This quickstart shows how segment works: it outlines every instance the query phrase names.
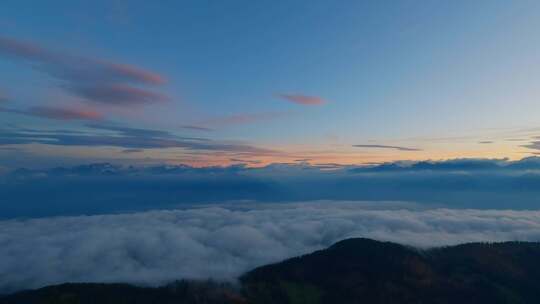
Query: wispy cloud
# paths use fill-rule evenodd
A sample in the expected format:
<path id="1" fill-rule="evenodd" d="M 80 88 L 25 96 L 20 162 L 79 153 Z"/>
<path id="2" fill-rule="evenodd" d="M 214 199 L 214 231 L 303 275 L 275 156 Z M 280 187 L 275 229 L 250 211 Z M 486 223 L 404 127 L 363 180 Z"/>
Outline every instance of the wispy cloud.
<path id="1" fill-rule="evenodd" d="M 38 130 L 18 129 L 14 129 L 0 130 L 0 145 L 38 143 L 59 146 L 112 147 L 117 147 L 127 149 L 149 149 L 182 148 L 187 150 L 206 151 L 216 151 L 271 154 L 277 152 L 272 150 L 260 148 L 246 144 L 215 141 L 202 138 L 177 136 L 166 131 L 118 126 L 119 125 L 98 124 L 94 123 L 85 125 L 93 131 L 79 133 L 75 133 L 59 131 L 53 131 L 43 132 Z"/>
<path id="2" fill-rule="evenodd" d="M 147 103 L 166 100 L 166 96 L 133 85 L 159 85 L 167 82 L 163 76 L 134 66 L 97 59 L 56 52 L 32 43 L 25 42 L 10 38 L 0 37 L 0 54 L 18 60 L 30 63 L 35 69 L 63 82 L 60 86 L 69 93 L 79 97 L 89 102 L 96 102 L 117 105 L 128 105 Z"/>
<path id="3" fill-rule="evenodd" d="M 194 125 L 181 125 L 180 128 L 189 130 L 202 131 L 208 132 L 213 131 L 214 131 L 214 129 L 206 127 Z"/>
<path id="4" fill-rule="evenodd" d="M 529 149 L 537 150 L 540 150 L 540 141 L 533 141 L 528 144 L 524 145 L 521 146 Z"/>
<path id="5" fill-rule="evenodd" d="M 289 113 L 283 112 L 262 112 L 258 113 L 248 113 L 229 115 L 218 117 L 213 118 L 202 122 L 201 124 L 205 126 L 221 127 L 223 126 L 238 125 L 255 123 L 265 121 L 270 121 L 282 117 L 289 115 Z"/>
<path id="6" fill-rule="evenodd" d="M 46 64 L 50 64 L 50 66 L 45 66 L 47 72 L 56 77 L 68 80 L 78 80 L 97 81 L 102 80 L 115 82 L 115 81 L 140 83 L 153 85 L 166 83 L 166 80 L 161 75 L 133 66 L 125 64 L 109 62 L 104 60 L 88 58 L 55 52 L 32 43 L 20 41 L 12 38 L 0 37 L 0 53 L 6 55 L 16 58 L 29 61 Z"/>
<path id="7" fill-rule="evenodd" d="M 384 149 L 390 149 L 402 151 L 422 151 L 422 149 L 416 148 L 406 147 L 398 146 L 386 145 L 366 144 L 356 144 L 358 145 L 353 145 L 353 147 L 362 148 Z"/>
<path id="8" fill-rule="evenodd" d="M 477 143 L 482 144 L 491 144 L 495 142 L 491 141 L 480 141 Z"/>
<path id="9" fill-rule="evenodd" d="M 122 150 L 122 153 L 136 153 L 144 151 L 143 149 L 126 149 Z"/>
<path id="10" fill-rule="evenodd" d="M 103 119 L 103 115 L 97 111 L 86 109 L 69 108 L 65 108 L 45 106 L 36 106 L 25 110 L 0 107 L 0 112 L 11 113 L 36 117 L 52 119 L 59 120 L 99 120 Z"/>
<path id="11" fill-rule="evenodd" d="M 88 86 L 66 86 L 65 89 L 87 100 L 91 100 L 98 103 L 114 105 L 130 105 L 149 104 L 157 102 L 167 101 L 169 99 L 165 95 L 158 93 L 123 84 L 102 84 L 94 85 L 96 84 Z"/>
<path id="12" fill-rule="evenodd" d="M 1 90 L 0 91 L 0 102 L 3 102 L 8 100 L 8 98 L 6 94 Z"/>
<path id="13" fill-rule="evenodd" d="M 298 104 L 305 105 L 320 105 L 325 103 L 327 102 L 323 99 L 319 97 L 313 96 L 300 95 L 292 94 L 279 94 L 278 96 L 287 101 Z"/>
<path id="14" fill-rule="evenodd" d="M 232 159 L 228 159 L 232 162 L 242 163 L 249 164 L 260 164 L 261 162 L 262 161 L 254 160 L 241 159 L 235 158 L 230 158 Z"/>

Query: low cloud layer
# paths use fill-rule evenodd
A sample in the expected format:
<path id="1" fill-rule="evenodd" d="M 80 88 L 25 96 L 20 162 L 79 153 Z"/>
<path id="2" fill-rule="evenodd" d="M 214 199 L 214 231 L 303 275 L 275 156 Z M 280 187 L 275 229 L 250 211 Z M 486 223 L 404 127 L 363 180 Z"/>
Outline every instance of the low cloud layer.
<path id="1" fill-rule="evenodd" d="M 145 284 L 159 284 L 172 280 L 184 278 L 198 279 L 207 278 L 233 280 L 242 273 L 254 267 L 312 251 L 349 237 L 367 237 L 382 240 L 388 240 L 421 247 L 429 247 L 475 241 L 540 240 L 540 211 L 481 210 L 463 209 L 423 209 L 413 204 L 372 202 L 315 202 L 290 204 L 244 204 L 213 206 L 171 211 L 158 211 L 128 214 L 48 218 L 41 219 L 0 221 L 0 290 L 6 292 L 64 282 L 127 282 Z"/>

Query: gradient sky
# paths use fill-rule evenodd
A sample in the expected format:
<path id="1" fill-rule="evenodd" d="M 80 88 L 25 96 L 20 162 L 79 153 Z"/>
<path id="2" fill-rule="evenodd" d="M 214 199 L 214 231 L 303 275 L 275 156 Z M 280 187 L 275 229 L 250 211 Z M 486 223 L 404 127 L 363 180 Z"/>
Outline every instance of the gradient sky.
<path id="1" fill-rule="evenodd" d="M 184 163 L 197 166 L 243 163 L 258 166 L 274 162 L 295 162 L 357 164 L 397 160 L 441 159 L 470 157 L 518 159 L 540 153 L 540 102 L 540 34 L 540 1 L 172 1 L 6 1 L 2 2 L 0 12 L 0 168 L 35 167 L 102 161 L 139 164 L 152 163 Z"/>

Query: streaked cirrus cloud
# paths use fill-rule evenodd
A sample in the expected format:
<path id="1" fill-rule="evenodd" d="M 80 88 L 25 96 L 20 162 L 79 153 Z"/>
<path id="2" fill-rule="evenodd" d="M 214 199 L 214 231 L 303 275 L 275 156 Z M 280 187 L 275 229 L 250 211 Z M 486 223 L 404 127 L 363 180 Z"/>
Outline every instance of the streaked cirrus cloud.
<path id="1" fill-rule="evenodd" d="M 119 105 L 130 105 L 149 104 L 168 100 L 167 96 L 162 94 L 123 84 L 98 84 L 100 85 L 78 86 L 66 86 L 66 89 L 74 94 L 89 100 L 104 104 Z"/>
<path id="2" fill-rule="evenodd" d="M 116 105 L 135 105 L 162 101 L 168 99 L 163 95 L 135 85 L 155 86 L 166 82 L 165 78 L 158 74 L 135 66 L 58 52 L 45 48 L 36 44 L 5 37 L 0 37 L 0 55 L 31 64 L 33 68 L 63 82 L 59 86 L 69 93 L 89 102 L 95 102 Z"/>
<path id="3" fill-rule="evenodd" d="M 93 147 L 116 147 L 126 149 L 153 149 L 182 148 L 186 150 L 209 151 L 240 152 L 250 154 L 274 154 L 276 151 L 241 143 L 234 143 L 222 141 L 216 141 L 203 138 L 179 136 L 166 131 L 158 130 L 128 127 L 104 123 L 85 124 L 91 130 L 78 132 L 52 131 L 43 132 L 38 130 L 24 129 L 19 128 L 11 129 L 0 129 L 0 146 L 4 145 L 19 144 L 27 144 L 34 143 L 68 147 L 70 146 Z"/>
<path id="4" fill-rule="evenodd" d="M 422 149 L 416 148 L 407 147 L 397 146 L 387 145 L 369 144 L 355 144 L 357 145 L 353 145 L 353 147 L 362 148 L 384 149 L 392 149 L 402 151 L 422 151 Z"/>
<path id="5" fill-rule="evenodd" d="M 46 106 L 37 106 L 22 110 L 18 109 L 4 108 L 0 107 L 0 112 L 20 114 L 29 116 L 59 120 L 99 120 L 103 119 L 103 115 L 95 110 L 86 109 L 70 108 L 66 108 Z"/>
<path id="6" fill-rule="evenodd" d="M 287 101 L 298 104 L 305 105 L 320 105 L 325 103 L 327 102 L 323 99 L 319 97 L 293 94 L 279 94 L 279 97 Z"/>
<path id="7" fill-rule="evenodd" d="M 179 127 L 182 129 L 193 130 L 198 131 L 202 131 L 207 132 L 214 131 L 214 129 L 207 127 L 200 126 L 196 125 L 183 125 Z"/>
<path id="8" fill-rule="evenodd" d="M 291 113 L 283 112 L 261 112 L 257 113 L 247 113 L 228 115 L 213 118 L 206 120 L 196 126 L 199 128 L 206 129 L 210 127 L 221 127 L 235 125 L 239 125 L 248 124 L 266 121 L 269 121 L 289 115 Z"/>
<path id="9" fill-rule="evenodd" d="M 534 150 L 540 150 L 540 141 L 533 141 L 525 145 L 522 145 L 522 147 L 523 147 Z M 539 137 L 534 137 L 537 138 Z"/>
<path id="10" fill-rule="evenodd" d="M 121 151 L 123 152 L 121 153 L 137 153 L 145 151 L 142 149 L 125 149 Z"/>

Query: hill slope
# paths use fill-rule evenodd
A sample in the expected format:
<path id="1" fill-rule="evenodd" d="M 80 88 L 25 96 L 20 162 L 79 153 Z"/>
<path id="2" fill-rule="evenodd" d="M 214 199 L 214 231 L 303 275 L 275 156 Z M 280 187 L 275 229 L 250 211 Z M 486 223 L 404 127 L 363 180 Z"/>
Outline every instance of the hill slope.
<path id="1" fill-rule="evenodd" d="M 392 243 L 379 242 L 367 239 L 349 239 L 335 244 L 327 249 L 272 265 L 260 267 L 246 274 L 241 278 L 246 296 L 260 303 L 302 303 L 540 303 L 540 265 L 537 261 L 540 257 L 540 244 L 511 242 L 494 244 L 470 244 L 422 251 Z"/>

